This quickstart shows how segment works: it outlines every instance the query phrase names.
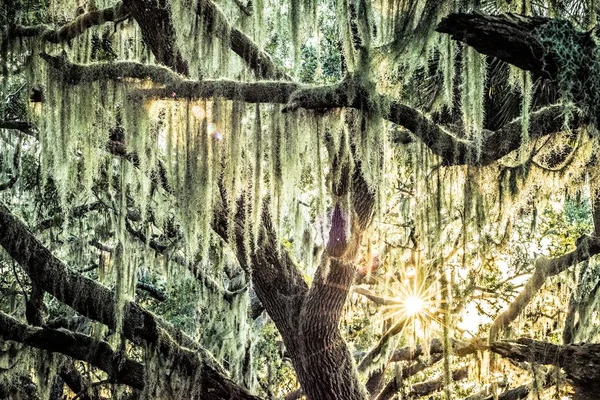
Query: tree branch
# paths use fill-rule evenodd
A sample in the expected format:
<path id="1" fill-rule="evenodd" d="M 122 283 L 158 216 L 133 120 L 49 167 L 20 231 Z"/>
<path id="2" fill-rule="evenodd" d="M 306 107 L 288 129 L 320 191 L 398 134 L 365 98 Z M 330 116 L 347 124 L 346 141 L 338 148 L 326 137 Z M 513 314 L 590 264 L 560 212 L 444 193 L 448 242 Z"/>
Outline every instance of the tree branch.
<path id="1" fill-rule="evenodd" d="M 533 274 L 526 284 L 521 292 L 510 305 L 508 309 L 498 316 L 495 320 L 490 329 L 489 338 L 490 342 L 495 341 L 498 337 L 499 332 L 515 320 L 529 303 L 543 285 L 547 278 L 557 275 L 580 262 L 587 260 L 600 252 L 600 238 L 593 236 L 582 236 L 577 242 L 577 247 L 573 251 L 558 257 L 552 259 L 540 258 L 535 262 L 535 269 Z"/>
<path id="2" fill-rule="evenodd" d="M 252 16 L 253 12 L 252 0 L 249 0 L 245 5 L 243 1 L 239 0 L 234 0 L 234 2 L 239 9 L 247 16 Z"/>
<path id="3" fill-rule="evenodd" d="M 37 133 L 33 125 L 27 122 L 21 121 L 0 121 L 0 129 L 17 130 L 28 135 L 36 137 Z"/>
<path id="4" fill-rule="evenodd" d="M 558 68 L 552 55 L 545 55 L 547 51 L 534 32 L 551 20 L 544 17 L 531 17 L 514 14 L 506 14 L 495 16 L 476 14 L 459 14 L 451 14 L 440 22 L 436 30 L 441 33 L 448 33 L 455 40 L 463 42 L 483 54 L 495 57 L 541 77 L 551 79 L 555 79 Z"/>
<path id="5" fill-rule="evenodd" d="M 0 336 L 5 340 L 10 340 L 53 352 L 57 352 L 79 360 L 85 361 L 107 373 L 114 382 L 122 383 L 137 389 L 144 389 L 144 366 L 138 362 L 123 358 L 114 352 L 107 342 L 96 340 L 86 335 L 61 329 L 54 329 L 29 326 L 21 323 L 12 317 L 0 311 Z"/>
<path id="6" fill-rule="evenodd" d="M 77 37 L 93 26 L 98 26 L 108 22 L 117 22 L 127 18 L 128 14 L 122 2 L 118 1 L 114 6 L 99 10 L 91 11 L 83 14 L 79 16 L 74 20 L 63 25 L 59 28 L 55 29 L 47 25 L 24 26 L 20 25 L 8 26 L 6 34 L 6 38 L 29 37 L 39 37 L 43 40 L 53 43 L 67 42 Z"/>
<path id="7" fill-rule="evenodd" d="M 359 80 L 349 76 L 337 84 L 313 87 L 309 87 L 292 82 L 243 82 L 227 80 L 213 80 L 189 81 L 165 68 L 130 62 L 123 62 L 82 65 L 72 63 L 66 59 L 45 54 L 43 58 L 59 71 L 65 81 L 71 84 L 78 84 L 101 80 L 121 80 L 125 78 L 152 79 L 154 83 L 168 85 L 163 88 L 140 90 L 131 95 L 132 102 L 155 98 L 189 98 L 193 99 L 218 97 L 231 100 L 241 100 L 247 103 L 274 103 L 285 104 L 284 111 L 293 111 L 301 108 L 317 110 L 348 107 L 368 112 L 378 109 L 382 116 L 390 122 L 403 126 L 424 142 L 436 155 L 440 156 L 444 165 L 487 165 L 519 148 L 521 141 L 521 122 L 519 118 L 495 131 L 485 131 L 479 160 L 475 158 L 476 150 L 474 143 L 460 138 L 461 134 L 452 132 L 435 123 L 421 112 L 382 95 L 372 96 Z M 533 112 L 530 116 L 530 130 L 532 139 L 563 131 L 563 108 L 557 104 Z M 572 128 L 585 124 L 587 120 L 583 117 L 574 114 L 570 122 Z"/>
<path id="8" fill-rule="evenodd" d="M 400 305 L 402 302 L 395 298 L 376 294 L 367 289 L 359 287 L 354 287 L 353 292 L 360 294 L 364 296 L 373 302 L 378 305 Z"/>
<path id="9" fill-rule="evenodd" d="M 70 306 L 77 311 L 114 329 L 117 324 L 115 313 L 116 302 L 114 294 L 107 288 L 73 271 L 60 261 L 29 232 L 24 224 L 11 214 L 4 204 L 0 203 L 0 231 L 5 232 L 0 237 L 0 244 L 12 258 L 20 264 L 33 282 L 62 302 Z M 215 400 L 229 397 L 231 392 L 241 399 L 257 399 L 225 376 L 225 372 L 208 352 L 183 333 L 177 330 L 140 306 L 132 302 L 125 302 L 123 309 L 123 334 L 134 343 L 139 345 L 146 343 L 155 347 L 157 352 L 167 359 L 177 359 L 179 367 L 191 376 L 198 373 L 203 399 Z"/>
<path id="10" fill-rule="evenodd" d="M 188 65 L 176 43 L 176 34 L 172 19 L 171 20 L 170 6 L 166 0 L 151 1 L 141 0 L 124 0 L 124 3 L 128 10 L 139 25 L 145 43 L 149 46 L 157 61 L 183 75 L 189 75 L 189 69 Z"/>
<path id="11" fill-rule="evenodd" d="M 497 399 L 495 399 L 495 396 L 488 393 L 490 393 L 489 389 L 475 394 L 464 399 L 467 400 L 521 400 L 525 399 L 529 396 L 533 382 L 529 384 L 522 385 L 512 389 L 509 389 L 497 395 Z"/>
<path id="12" fill-rule="evenodd" d="M 167 297 L 165 292 L 154 285 L 148 283 L 142 282 L 137 282 L 136 287 L 136 289 L 146 292 L 152 297 L 159 301 L 164 301 L 168 298 Z"/>
<path id="13" fill-rule="evenodd" d="M 550 343 L 538 341 L 528 338 L 519 338 L 516 342 L 512 341 L 506 341 L 494 342 L 490 344 L 490 349 L 494 352 L 508 358 L 519 361 L 531 362 L 545 364 L 549 364 L 561 367 L 570 379 L 575 383 L 577 387 L 585 388 L 589 390 L 600 390 L 600 344 L 595 343 L 591 344 L 572 344 L 562 346 Z"/>
<path id="14" fill-rule="evenodd" d="M 273 79 L 292 80 L 290 76 L 281 68 L 275 64 L 269 54 L 262 50 L 244 33 L 230 24 L 226 16 L 212 0 L 198 0 L 196 12 L 199 17 L 203 20 L 208 34 L 213 34 L 222 40 L 227 40 L 232 51 L 242 58 L 245 62 L 255 73 L 259 78 L 268 79 Z"/>
<path id="15" fill-rule="evenodd" d="M 418 360 L 410 364 L 407 368 L 403 368 L 401 379 L 396 377 L 391 379 L 377 395 L 376 400 L 387 400 L 392 398 L 401 388 L 404 379 L 408 378 L 432 366 L 443 359 L 441 352 L 436 354 L 433 354 L 429 362 L 425 362 Z"/>

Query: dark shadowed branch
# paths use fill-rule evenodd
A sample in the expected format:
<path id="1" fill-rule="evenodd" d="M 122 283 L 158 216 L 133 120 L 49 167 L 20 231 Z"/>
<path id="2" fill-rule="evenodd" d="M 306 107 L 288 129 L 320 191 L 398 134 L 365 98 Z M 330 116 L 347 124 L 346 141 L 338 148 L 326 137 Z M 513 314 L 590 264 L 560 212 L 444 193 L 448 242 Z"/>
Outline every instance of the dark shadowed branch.
<path id="1" fill-rule="evenodd" d="M 490 347 L 492 351 L 512 360 L 554 365 L 562 368 L 569 379 L 573 381 L 577 389 L 596 394 L 600 393 L 600 385 L 597 378 L 600 374 L 600 344 L 581 344 L 559 345 L 538 341 L 528 338 L 521 338 L 516 341 L 503 341 L 490 343 Z M 588 398 L 599 398 L 597 396 Z"/>
<path id="2" fill-rule="evenodd" d="M 552 56 L 545 56 L 546 50 L 534 32 L 551 20 L 547 17 L 531 17 L 513 14 L 506 14 L 495 16 L 490 15 L 457 13 L 449 15 L 440 22 L 437 28 L 438 32 L 450 34 L 453 39 L 463 42 L 483 54 L 489 55 L 514 65 L 524 70 L 530 71 L 539 76 L 552 79 L 556 77 L 557 67 Z"/>
<path id="3" fill-rule="evenodd" d="M 5 35 L 8 39 L 22 37 L 39 37 L 43 40 L 53 43 L 67 42 L 82 34 L 91 27 L 101 25 L 107 22 L 117 22 L 127 18 L 128 14 L 122 2 L 118 1 L 114 6 L 103 9 L 90 11 L 82 14 L 72 21 L 67 23 L 56 29 L 47 25 L 36 25 L 32 26 L 14 25 L 7 27 L 5 31 Z"/>
<path id="4" fill-rule="evenodd" d="M 128 10 L 139 26 L 145 43 L 149 46 L 157 61 L 166 66 L 172 68 L 175 72 L 185 75 L 189 75 L 189 67 L 176 43 L 176 39 L 175 28 L 171 16 L 170 6 L 166 0 L 151 1 L 137 0 L 125 0 L 124 3 Z"/>
<path id="5" fill-rule="evenodd" d="M 117 325 L 116 316 L 116 302 L 114 293 L 107 288 L 69 268 L 52 254 L 10 211 L 6 206 L 0 203 L 0 231 L 5 232 L 0 237 L 0 244 L 13 259 L 18 262 L 32 280 L 44 290 L 82 314 L 114 329 Z M 192 375 L 199 371 L 199 386 L 205 399 L 220 399 L 233 393 L 241 399 L 257 399 L 245 390 L 237 385 L 226 376 L 224 371 L 210 355 L 189 337 L 135 303 L 126 302 L 123 306 L 123 334 L 134 343 L 139 345 L 148 344 L 155 347 L 157 352 L 167 359 L 176 359 L 181 369 Z"/>
<path id="6" fill-rule="evenodd" d="M 0 312 L 0 336 L 5 340 L 10 340 L 53 352 L 57 352 L 79 360 L 85 361 L 107 373 L 110 379 L 130 386 L 137 389 L 144 389 L 144 365 L 128 359 L 124 359 L 112 350 L 111 346 L 106 342 L 96 340 L 86 335 L 68 331 L 64 329 L 54 329 L 29 326 L 20 322 L 7 314 Z"/>

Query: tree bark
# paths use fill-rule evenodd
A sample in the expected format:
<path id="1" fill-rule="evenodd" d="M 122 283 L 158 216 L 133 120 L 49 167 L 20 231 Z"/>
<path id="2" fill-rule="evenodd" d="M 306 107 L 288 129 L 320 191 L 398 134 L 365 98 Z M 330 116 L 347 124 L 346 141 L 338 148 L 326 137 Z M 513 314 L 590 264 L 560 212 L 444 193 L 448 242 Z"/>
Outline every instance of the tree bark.
<path id="1" fill-rule="evenodd" d="M 546 55 L 546 49 L 535 34 L 535 30 L 549 22 L 550 18 L 540 17 L 531 17 L 514 14 L 506 14 L 495 16 L 490 15 L 455 13 L 448 16 L 439 23 L 436 31 L 448 34 L 455 40 L 463 42 L 483 54 L 495 57 L 544 78 L 552 79 L 556 78 L 557 66 L 553 57 Z"/>
<path id="2" fill-rule="evenodd" d="M 503 341 L 491 343 L 490 348 L 494 352 L 513 360 L 555 365 L 563 368 L 568 378 L 572 380 L 576 393 L 573 399 L 580 400 L 590 400 L 600 398 L 600 344 L 574 344 L 562 346 L 526 338 L 521 338 L 516 341 Z"/>
<path id="3" fill-rule="evenodd" d="M 175 28 L 170 13 L 170 6 L 166 0 L 151 1 L 137 0 L 125 0 L 124 4 L 138 24 L 140 28 L 145 43 L 149 46 L 157 61 L 171 68 L 176 72 L 183 75 L 189 75 L 189 66 L 176 44 Z"/>
<path id="4" fill-rule="evenodd" d="M 41 288 L 77 311 L 114 329 L 117 323 L 115 316 L 115 296 L 109 289 L 71 270 L 40 243 L 28 229 L 8 210 L 4 204 L 0 204 L 0 244 L 12 258 L 19 263 L 31 279 Z M 241 399 L 259 399 L 237 385 L 226 376 L 225 372 L 208 353 L 190 338 L 135 303 L 126 302 L 123 311 L 123 334 L 134 343 L 140 345 L 147 344 L 155 347 L 157 352 L 167 359 L 178 359 L 178 367 L 187 370 L 191 376 L 198 373 L 202 398 L 211 400 L 228 399 L 232 396 Z"/>
<path id="5" fill-rule="evenodd" d="M 137 389 L 144 389 L 144 366 L 137 362 L 121 357 L 113 351 L 107 342 L 98 341 L 86 335 L 60 329 L 56 330 L 47 328 L 33 327 L 20 323 L 15 319 L 0 311 L 0 336 L 6 340 L 10 340 L 53 352 L 57 352 L 86 362 L 106 372 L 111 380 L 122 383 Z"/>

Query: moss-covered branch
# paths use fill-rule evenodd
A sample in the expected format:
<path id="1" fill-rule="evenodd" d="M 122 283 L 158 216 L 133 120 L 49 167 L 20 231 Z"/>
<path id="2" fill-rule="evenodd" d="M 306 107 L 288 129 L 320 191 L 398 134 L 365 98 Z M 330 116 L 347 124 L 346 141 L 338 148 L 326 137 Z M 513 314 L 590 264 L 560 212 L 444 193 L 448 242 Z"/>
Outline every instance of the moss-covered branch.
<path id="1" fill-rule="evenodd" d="M 579 396 L 574 398 L 587 399 L 597 398 L 600 393 L 600 344 L 595 343 L 589 344 L 572 344 L 562 346 L 550 343 L 538 341 L 528 338 L 521 338 L 516 341 L 503 341 L 491 343 L 490 347 L 493 352 L 514 360 L 559 366 L 575 384 Z"/>
<path id="2" fill-rule="evenodd" d="M 483 54 L 495 57 L 525 70 L 530 71 L 539 76 L 552 79 L 556 77 L 557 67 L 554 59 L 550 56 L 545 56 L 546 51 L 543 45 L 535 33 L 536 29 L 549 22 L 550 18 L 540 17 L 534 17 L 512 14 L 506 14 L 495 16 L 489 15 L 456 13 L 448 16 L 441 21 L 437 28 L 438 32 L 449 34 L 455 40 L 463 42 Z"/>
<path id="3" fill-rule="evenodd" d="M 73 85 L 88 83 L 98 81 L 110 80 L 119 81 L 126 78 L 143 80 L 148 79 L 159 84 L 172 85 L 183 81 L 183 77 L 164 66 L 145 64 L 127 61 L 120 61 L 109 63 L 78 64 L 70 62 L 67 58 L 60 56 L 52 56 L 42 52 L 40 55 L 56 72 L 65 83 Z"/>
<path id="4" fill-rule="evenodd" d="M 85 361 L 107 373 L 110 379 L 115 382 L 122 383 L 137 389 L 144 389 L 144 366 L 138 362 L 125 358 L 114 352 L 107 342 L 97 340 L 83 334 L 73 332 L 63 329 L 54 329 L 29 326 L 0 311 L 0 337 L 5 340 L 15 341 L 30 346 L 53 352 L 57 352 L 79 360 Z"/>
<path id="5" fill-rule="evenodd" d="M 50 252 L 27 228 L 24 224 L 15 217 L 6 206 L 0 203 L 0 230 L 4 234 L 0 236 L 0 244 L 12 258 L 20 264 L 32 281 L 62 302 L 70 306 L 78 312 L 102 323 L 113 329 L 117 326 L 115 309 L 116 302 L 114 293 L 107 288 L 88 278 L 70 269 Z M 177 360 L 178 367 L 189 376 L 197 376 L 202 398 L 215 400 L 229 397 L 232 392 L 241 399 L 257 399 L 227 378 L 224 371 L 209 354 L 190 338 L 135 303 L 125 302 L 123 308 L 122 333 L 134 343 L 139 345 L 146 344 L 155 348 L 156 352 L 166 359 Z"/>
<path id="6" fill-rule="evenodd" d="M 157 61 L 171 68 L 178 73 L 185 75 L 189 75 L 189 67 L 176 43 L 176 34 L 174 25 L 171 16 L 170 4 L 165 0 L 152 1 L 138 0 L 125 0 L 124 3 L 128 10 L 139 25 L 145 43 L 149 46 Z"/>
<path id="7" fill-rule="evenodd" d="M 500 331 L 506 327 L 517 318 L 541 288 L 545 282 L 547 278 L 557 275 L 580 262 L 584 261 L 595 255 L 600 253 L 600 238 L 593 236 L 584 236 L 578 239 L 576 249 L 559 257 L 548 259 L 543 257 L 538 259 L 535 263 L 535 269 L 533 274 L 520 293 L 504 312 L 497 317 L 491 326 L 489 336 L 491 342 L 495 341 L 498 337 Z"/>
<path id="8" fill-rule="evenodd" d="M 101 25 L 107 22 L 116 22 L 128 18 L 128 13 L 120 0 L 114 6 L 103 9 L 91 11 L 82 14 L 72 21 L 68 22 L 56 29 L 50 26 L 44 24 L 31 26 L 16 25 L 10 26 L 5 29 L 5 35 L 8 39 L 22 37 L 39 37 L 44 40 L 53 43 L 67 42 L 82 34 L 91 27 Z"/>
<path id="9" fill-rule="evenodd" d="M 259 78 L 268 79 L 274 79 L 291 80 L 291 78 L 284 70 L 274 63 L 273 59 L 244 33 L 235 27 L 230 23 L 225 15 L 212 0 L 198 0 L 196 11 L 199 17 L 203 20 L 209 34 L 213 34 L 222 40 L 228 41 L 230 49 L 239 56 L 255 73 Z"/>
<path id="10" fill-rule="evenodd" d="M 217 97 L 249 103 L 274 103 L 285 104 L 284 111 L 293 111 L 300 108 L 311 109 L 324 109 L 348 107 L 366 111 L 377 111 L 390 122 L 403 126 L 424 142 L 447 165 L 462 165 L 466 164 L 487 165 L 519 148 L 521 144 L 521 121 L 519 117 L 496 131 L 484 131 L 480 156 L 476 159 L 476 145 L 470 141 L 461 139 L 462 132 L 454 132 L 437 124 L 420 111 L 379 94 L 372 95 L 356 78 L 348 77 L 337 84 L 314 87 L 306 86 L 291 82 L 264 81 L 258 82 L 244 82 L 229 80 L 208 80 L 196 81 L 188 80 L 164 67 L 148 65 L 132 62 L 120 62 L 83 65 L 72 63 L 64 58 L 43 54 L 44 59 L 55 68 L 63 80 L 71 84 L 81 84 L 100 80 L 149 79 L 166 87 L 139 90 L 131 95 L 132 101 L 157 98 L 187 98 L 196 99 Z M 564 127 L 564 110 L 562 106 L 554 105 L 533 112 L 530 116 L 530 138 L 536 138 L 562 131 Z M 586 118 L 574 114 L 569 122 L 573 128 L 586 123 Z"/>

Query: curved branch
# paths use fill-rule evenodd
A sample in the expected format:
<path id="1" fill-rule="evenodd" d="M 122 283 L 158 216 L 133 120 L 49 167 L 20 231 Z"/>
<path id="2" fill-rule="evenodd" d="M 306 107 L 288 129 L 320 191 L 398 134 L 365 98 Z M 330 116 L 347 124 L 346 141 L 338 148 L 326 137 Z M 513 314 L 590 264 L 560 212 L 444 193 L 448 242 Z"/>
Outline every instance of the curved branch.
<path id="1" fill-rule="evenodd" d="M 577 247 L 573 251 L 553 259 L 541 258 L 535 262 L 535 269 L 533 274 L 526 284 L 521 292 L 510 305 L 508 309 L 498 316 L 493 323 L 490 329 L 489 337 L 491 342 L 496 340 L 500 331 L 513 322 L 534 297 L 545 282 L 547 278 L 557 275 L 580 262 L 584 261 L 595 255 L 600 253 L 600 238 L 593 236 L 584 236 L 577 240 Z"/>
<path id="2" fill-rule="evenodd" d="M 75 310 L 114 329 L 117 324 L 115 312 L 116 302 L 114 293 L 107 288 L 71 270 L 48 250 L 10 211 L 4 204 L 0 204 L 0 244 L 13 259 L 18 262 L 32 280 L 44 290 Z M 134 343 L 140 345 L 145 343 L 155 347 L 157 352 L 167 359 L 176 359 L 179 365 L 192 376 L 197 372 L 203 398 L 211 400 L 226 398 L 232 394 L 241 399 L 257 399 L 228 378 L 223 370 L 210 354 L 185 334 L 174 328 L 140 306 L 132 302 L 125 302 L 123 309 L 123 334 Z"/>
<path id="3" fill-rule="evenodd" d="M 106 342 L 97 340 L 83 334 L 72 332 L 62 329 L 54 329 L 29 326 L 0 311 L 0 336 L 5 340 L 10 340 L 53 352 L 57 352 L 79 360 L 85 361 L 107 373 L 111 381 L 122 383 L 140 390 L 144 388 L 144 366 L 138 362 L 123 358 L 112 350 L 111 346 Z"/>
<path id="4" fill-rule="evenodd" d="M 187 80 L 165 68 L 132 62 L 105 63 L 85 65 L 75 64 L 61 57 L 43 55 L 44 59 L 59 71 L 65 81 L 71 84 L 78 84 L 101 80 L 121 80 L 125 78 L 152 79 L 154 83 L 167 85 L 163 88 L 139 90 L 131 95 L 132 102 L 155 98 L 189 98 L 193 99 L 219 97 L 231 100 L 242 100 L 247 103 L 274 103 L 285 104 L 284 111 L 292 111 L 302 108 L 316 110 L 348 107 L 370 112 L 378 109 L 382 116 L 390 122 L 403 126 L 424 142 L 436 155 L 440 156 L 444 165 L 487 165 L 519 148 L 521 141 L 521 122 L 519 118 L 494 131 L 485 131 L 479 160 L 475 158 L 476 150 L 472 142 L 460 138 L 460 133 L 455 133 L 435 123 L 422 112 L 382 95 L 371 95 L 360 81 L 350 76 L 337 84 L 313 87 L 306 86 L 291 82 L 243 82 L 228 80 L 209 80 L 195 81 Z M 551 105 L 530 114 L 530 130 L 532 139 L 563 131 L 563 108 L 559 105 Z M 583 125 L 587 120 L 575 113 L 570 122 L 573 128 Z"/>
<path id="5" fill-rule="evenodd" d="M 538 39 L 534 32 L 552 19 L 542 17 L 532 17 L 514 14 L 506 14 L 495 16 L 489 15 L 454 13 L 441 20 L 436 30 L 441 33 L 450 34 L 453 39 L 464 43 L 472 47 L 480 53 L 494 57 L 545 78 L 555 79 L 558 68 L 552 56 L 545 56 L 547 50 Z"/>
<path id="6" fill-rule="evenodd" d="M 494 352 L 508 358 L 519 361 L 531 362 L 554 365 L 563 368 L 568 377 L 578 386 L 582 388 L 600 390 L 600 344 L 596 343 L 588 344 L 572 344 L 563 346 L 545 342 L 538 341 L 528 338 L 520 338 L 516 341 L 506 341 L 494 342 L 490 344 L 490 349 Z"/>
<path id="7" fill-rule="evenodd" d="M 88 29 L 94 26 L 98 26 L 108 22 L 117 22 L 128 18 L 128 13 L 120 0 L 114 6 L 81 14 L 74 20 L 63 25 L 58 30 L 46 25 L 25 26 L 19 25 L 9 26 L 6 34 L 7 38 L 28 37 L 40 37 L 44 40 L 53 43 L 67 42 L 82 34 Z"/>

